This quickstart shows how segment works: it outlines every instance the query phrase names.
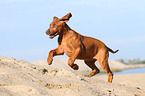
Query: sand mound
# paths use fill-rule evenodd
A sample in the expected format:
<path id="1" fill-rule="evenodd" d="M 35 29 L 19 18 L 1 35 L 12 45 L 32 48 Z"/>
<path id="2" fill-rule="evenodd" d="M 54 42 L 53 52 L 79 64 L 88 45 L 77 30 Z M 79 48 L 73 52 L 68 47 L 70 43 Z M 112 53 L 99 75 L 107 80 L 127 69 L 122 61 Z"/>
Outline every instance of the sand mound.
<path id="1" fill-rule="evenodd" d="M 117 70 L 121 70 L 135 68 L 145 67 L 145 64 L 130 65 L 126 65 L 118 61 L 114 60 L 109 60 L 109 64 L 110 68 L 114 71 Z M 68 64 L 68 58 L 55 58 L 52 63 L 53 64 L 48 66 L 52 66 L 53 68 L 57 68 L 69 70 L 74 71 L 68 66 L 67 62 Z M 75 64 L 78 64 L 79 65 L 79 69 L 78 72 L 81 71 L 91 71 L 91 69 L 85 64 L 83 60 L 77 60 L 76 59 Z M 32 64 L 41 65 L 49 65 L 47 63 L 47 61 L 45 60 L 39 60 L 31 63 L 34 63 Z M 98 62 L 94 62 L 97 64 L 95 64 L 102 72 L 103 70 L 99 63 Z"/>
<path id="2" fill-rule="evenodd" d="M 0 57 L 0 95 L 3 96 L 133 96 L 138 95 L 142 96 L 145 95 L 145 89 L 139 86 L 131 86 L 118 83 L 112 83 L 112 84 L 100 79 L 96 76 L 91 78 L 84 77 L 80 75 L 75 74 L 74 72 L 63 69 L 59 69 L 44 65 L 35 65 L 22 60 L 16 60 L 12 58 L 10 58 Z"/>

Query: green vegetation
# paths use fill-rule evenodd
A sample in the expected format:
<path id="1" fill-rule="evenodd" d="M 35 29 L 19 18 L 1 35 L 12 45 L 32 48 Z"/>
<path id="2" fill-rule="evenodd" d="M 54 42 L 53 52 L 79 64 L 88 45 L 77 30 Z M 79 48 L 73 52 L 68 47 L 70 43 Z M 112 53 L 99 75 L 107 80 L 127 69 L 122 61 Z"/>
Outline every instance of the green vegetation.
<path id="1" fill-rule="evenodd" d="M 119 61 L 122 63 L 129 65 L 141 64 L 145 64 L 145 60 L 141 60 L 138 58 L 136 59 L 120 59 Z"/>

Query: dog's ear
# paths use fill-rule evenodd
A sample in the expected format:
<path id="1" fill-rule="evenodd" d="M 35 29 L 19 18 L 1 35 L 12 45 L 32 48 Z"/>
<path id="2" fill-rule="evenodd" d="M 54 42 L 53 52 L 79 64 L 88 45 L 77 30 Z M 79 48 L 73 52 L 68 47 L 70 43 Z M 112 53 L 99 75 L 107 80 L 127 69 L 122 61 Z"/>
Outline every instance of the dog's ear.
<path id="1" fill-rule="evenodd" d="M 72 15 L 73 14 L 69 13 L 60 19 L 59 20 L 64 22 L 68 22 L 69 20 L 72 16 Z"/>
<path id="2" fill-rule="evenodd" d="M 57 20 L 59 19 L 55 16 L 54 15 L 53 20 Z"/>

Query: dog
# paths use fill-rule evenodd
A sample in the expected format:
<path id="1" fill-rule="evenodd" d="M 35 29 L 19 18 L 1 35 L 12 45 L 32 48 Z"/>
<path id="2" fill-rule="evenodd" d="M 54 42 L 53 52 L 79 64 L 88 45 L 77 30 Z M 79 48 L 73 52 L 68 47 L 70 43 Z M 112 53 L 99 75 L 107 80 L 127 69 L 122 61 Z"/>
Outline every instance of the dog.
<path id="1" fill-rule="evenodd" d="M 108 82 L 112 83 L 113 77 L 113 73 L 110 69 L 108 63 L 109 52 L 114 53 L 118 52 L 119 50 L 114 51 L 108 47 L 102 42 L 99 40 L 89 37 L 81 35 L 73 30 L 66 24 L 72 16 L 72 15 L 73 14 L 69 13 L 60 19 L 54 16 L 53 19 L 52 24 L 51 22 L 50 27 L 46 32 L 46 34 L 50 36 L 48 37 L 51 39 L 58 35 L 59 35 L 58 40 L 58 48 L 55 49 L 50 51 L 47 60 L 48 64 L 51 65 L 53 60 L 53 57 L 59 55 L 63 55 L 64 53 L 69 57 L 68 64 L 72 69 L 77 70 L 79 69 L 79 67 L 76 63 L 75 65 L 74 62 L 77 58 L 78 59 L 84 60 L 85 64 L 92 69 L 92 72 L 88 75 L 85 76 L 89 77 L 93 76 L 100 72 L 100 70 L 96 67 L 95 62 L 96 61 L 98 60 L 101 66 L 106 72 L 108 76 Z"/>

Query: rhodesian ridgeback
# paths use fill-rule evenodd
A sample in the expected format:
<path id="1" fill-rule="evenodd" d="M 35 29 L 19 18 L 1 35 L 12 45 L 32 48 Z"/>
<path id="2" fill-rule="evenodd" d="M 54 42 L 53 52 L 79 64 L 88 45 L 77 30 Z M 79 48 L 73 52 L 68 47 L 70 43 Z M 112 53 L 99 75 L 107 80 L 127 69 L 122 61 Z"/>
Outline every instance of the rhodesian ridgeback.
<path id="1" fill-rule="evenodd" d="M 56 17 L 54 17 L 52 23 L 51 22 L 50 27 L 46 32 L 46 34 L 50 36 L 48 37 L 51 39 L 58 35 L 59 35 L 58 40 L 58 48 L 55 49 L 50 51 L 49 54 L 47 61 L 49 65 L 52 64 L 53 57 L 57 55 L 63 55 L 64 53 L 69 57 L 68 64 L 72 69 L 77 70 L 79 69 L 79 66 L 76 64 L 74 64 L 74 61 L 77 59 L 85 60 L 84 61 L 88 67 L 90 67 L 92 70 L 92 72 L 88 75 L 85 76 L 89 77 L 93 76 L 100 72 L 98 68 L 96 67 L 95 62 L 97 60 L 98 60 L 101 66 L 106 72 L 108 76 L 108 82 L 110 82 L 111 84 L 113 77 L 113 73 L 110 69 L 108 63 L 109 52 L 114 53 L 118 52 L 119 50 L 114 51 L 106 46 L 104 43 L 99 40 L 89 37 L 81 35 L 70 28 L 66 23 L 72 17 L 71 13 L 69 13 L 60 19 Z"/>

